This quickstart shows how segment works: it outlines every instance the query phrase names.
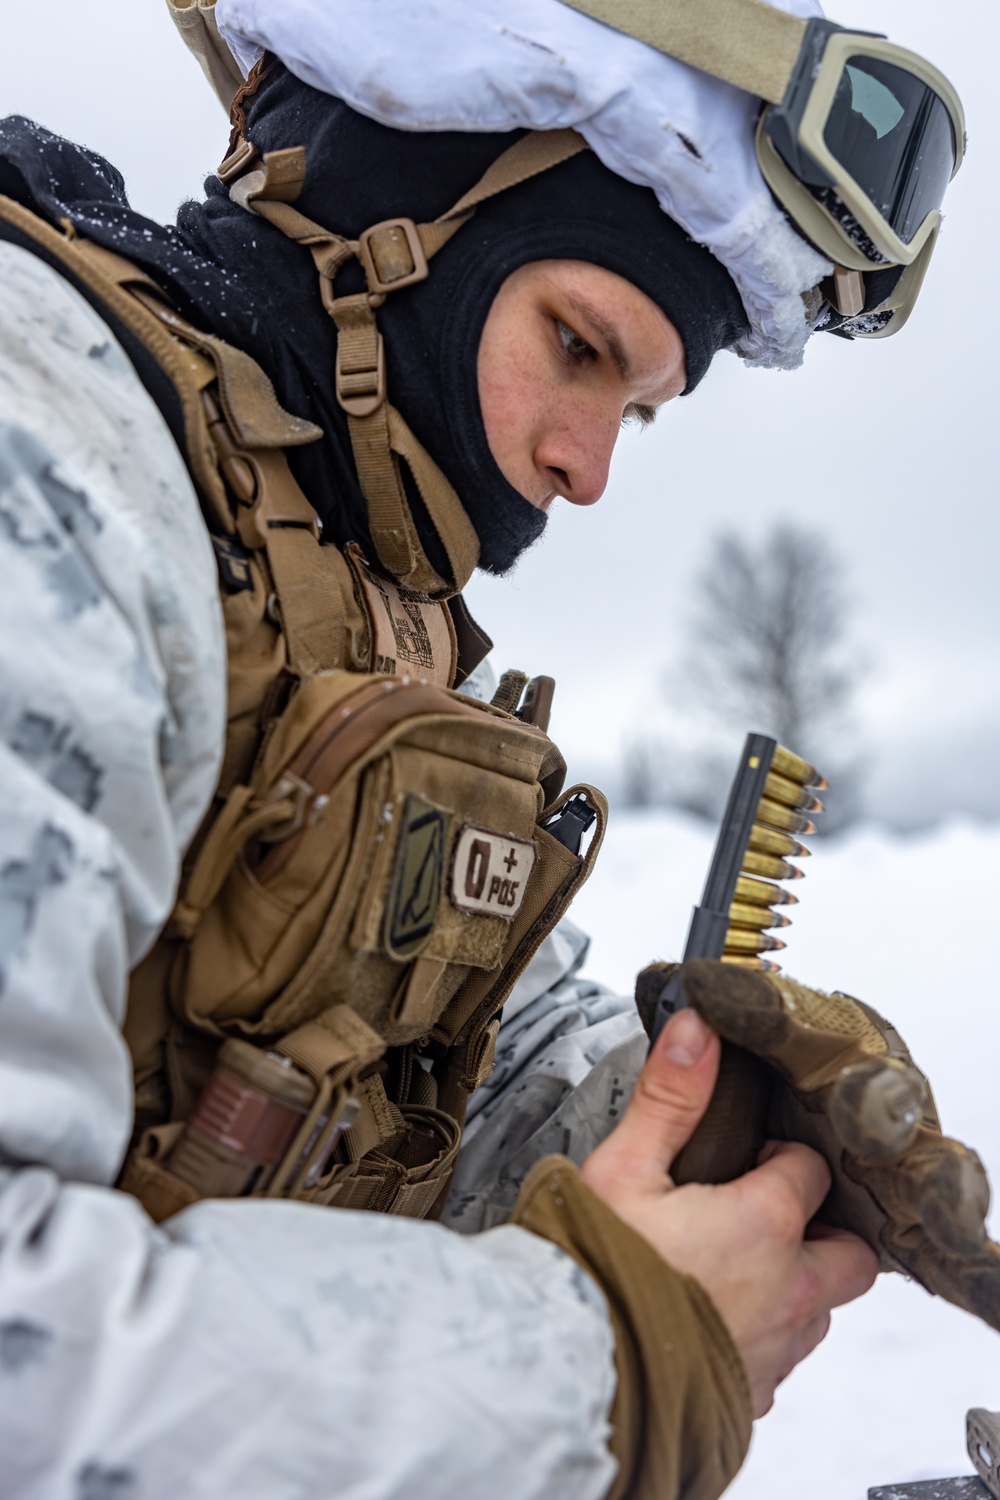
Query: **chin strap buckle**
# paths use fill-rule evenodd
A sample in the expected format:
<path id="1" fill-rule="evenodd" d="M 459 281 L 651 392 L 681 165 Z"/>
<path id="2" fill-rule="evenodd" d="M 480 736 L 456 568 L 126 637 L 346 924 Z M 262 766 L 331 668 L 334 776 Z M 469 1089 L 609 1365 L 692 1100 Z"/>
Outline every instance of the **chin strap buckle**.
<path id="1" fill-rule="evenodd" d="M 389 293 L 425 280 L 429 275 L 428 261 L 417 226 L 411 218 L 403 217 L 379 222 L 362 233 L 357 244 L 357 254 L 365 273 L 369 292 L 372 296 L 382 298 Z"/>
<path id="2" fill-rule="evenodd" d="M 375 316 L 368 293 L 336 298 L 333 293 L 332 283 L 321 277 L 322 302 L 338 328 L 335 368 L 335 392 L 338 403 L 349 415 L 359 418 L 370 417 L 386 402 L 386 378 L 384 341 L 376 325 Z"/>

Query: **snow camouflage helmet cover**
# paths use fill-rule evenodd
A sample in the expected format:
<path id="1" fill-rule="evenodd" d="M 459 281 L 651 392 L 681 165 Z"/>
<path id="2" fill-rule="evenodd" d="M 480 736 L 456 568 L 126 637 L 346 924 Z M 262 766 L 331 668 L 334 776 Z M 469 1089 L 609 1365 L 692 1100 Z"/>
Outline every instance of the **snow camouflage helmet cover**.
<path id="1" fill-rule="evenodd" d="M 665 212 L 723 263 L 740 291 L 751 327 L 735 350 L 752 365 L 788 369 L 799 366 L 810 329 L 803 296 L 831 273 L 832 265 L 797 234 L 773 199 L 757 165 L 753 135 L 760 104 L 758 98 L 663 54 L 554 0 L 478 0 L 474 6 L 447 0 L 379 0 L 378 5 L 358 5 L 355 0 L 216 0 L 219 29 L 245 72 L 264 49 L 274 52 L 296 76 L 383 124 L 404 130 L 489 132 L 575 127 L 606 166 L 626 180 L 652 189 Z M 822 13 L 813 0 L 772 0 L 803 17 Z"/>

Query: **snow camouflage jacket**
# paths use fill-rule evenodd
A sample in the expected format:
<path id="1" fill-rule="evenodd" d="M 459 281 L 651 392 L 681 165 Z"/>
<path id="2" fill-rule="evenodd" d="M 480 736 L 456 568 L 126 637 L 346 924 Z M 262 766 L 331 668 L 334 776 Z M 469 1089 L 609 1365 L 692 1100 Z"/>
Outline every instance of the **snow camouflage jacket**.
<path id="1" fill-rule="evenodd" d="M 512 1227 L 462 1242 L 433 1227 L 352 1214 L 327 1216 L 278 1200 L 199 1204 L 156 1231 L 128 1197 L 106 1191 L 120 1167 L 131 1118 L 131 1064 L 120 1032 L 127 974 L 145 955 L 169 913 L 180 863 L 220 777 L 225 651 L 211 551 L 193 491 L 164 424 L 107 327 L 64 280 L 22 247 L 2 244 L 0 542 L 9 555 L 2 734 L 6 797 L 0 864 L 1 1131 L 5 1272 L 0 1272 L 0 1375 L 18 1383 L 17 1401 L 0 1412 L 0 1441 L 11 1458 L 0 1493 L 137 1494 L 326 1494 L 334 1455 L 345 1493 L 413 1491 L 413 1476 L 430 1466 L 436 1481 L 474 1493 L 605 1494 L 613 1480 L 607 1420 L 615 1385 L 607 1310 L 597 1286 L 552 1244 Z M 535 972 L 522 978 L 500 1046 L 501 1070 L 485 1106 L 473 1113 L 449 1218 L 458 1228 L 479 1228 L 504 1219 L 531 1164 L 554 1141 L 580 1158 L 613 1124 L 623 1076 L 632 1081 L 644 1048 L 630 1006 L 572 978 L 584 944 L 570 928 L 549 940 Z M 361 1370 L 404 1375 L 401 1436 L 391 1456 L 359 1438 L 372 1406 Z M 448 1365 L 449 1410 L 404 1377 L 418 1358 Z M 155 1390 L 156 1420 L 127 1421 L 136 1390 Z M 281 1369 L 281 1409 L 253 1396 Z M 726 1380 L 715 1370 L 708 1379 L 716 1405 Z M 470 1423 L 467 1397 L 491 1421 Z M 51 1412 L 69 1413 L 54 1436 Z M 505 1162 L 497 1132 L 511 1137 Z M 232 1423 L 241 1405 L 252 1421 Z"/>
<path id="2" fill-rule="evenodd" d="M 359 547 L 321 545 L 321 524 L 287 464 L 284 449 L 320 438 L 321 431 L 282 409 L 264 372 L 246 353 L 186 322 L 140 267 L 74 231 L 68 236 L 13 202 L 1 213 L 8 233 L 64 273 L 137 349 L 151 394 L 182 430 L 183 452 L 200 495 L 219 569 L 227 651 L 227 731 L 220 781 L 186 868 L 169 928 L 133 977 L 126 1030 L 135 1068 L 137 1113 L 133 1147 L 120 1181 L 158 1221 L 201 1197 L 258 1194 L 424 1217 L 444 1205 L 470 1093 L 489 1075 L 505 995 L 591 869 L 607 808 L 591 788 L 561 794 L 566 766 L 540 728 L 446 690 L 467 676 L 487 644 L 457 598 L 438 603 L 370 570 Z M 586 807 L 599 831 L 583 857 L 558 833 L 569 798 Z"/>

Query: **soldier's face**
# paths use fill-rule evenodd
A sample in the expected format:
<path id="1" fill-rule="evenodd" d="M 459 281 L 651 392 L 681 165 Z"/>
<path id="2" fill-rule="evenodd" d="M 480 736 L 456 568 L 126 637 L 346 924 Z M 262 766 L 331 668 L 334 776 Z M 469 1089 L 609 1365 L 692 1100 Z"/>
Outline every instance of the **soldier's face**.
<path id="1" fill-rule="evenodd" d="M 488 314 L 478 353 L 478 385 L 484 424 L 491 452 L 507 481 L 535 506 L 545 510 L 557 495 L 584 506 L 596 502 L 605 489 L 613 446 L 624 421 L 650 422 L 661 405 L 680 394 L 686 383 L 684 347 L 675 326 L 647 295 L 619 275 L 586 262 L 554 260 L 530 263 L 513 273 L 502 286 Z"/>

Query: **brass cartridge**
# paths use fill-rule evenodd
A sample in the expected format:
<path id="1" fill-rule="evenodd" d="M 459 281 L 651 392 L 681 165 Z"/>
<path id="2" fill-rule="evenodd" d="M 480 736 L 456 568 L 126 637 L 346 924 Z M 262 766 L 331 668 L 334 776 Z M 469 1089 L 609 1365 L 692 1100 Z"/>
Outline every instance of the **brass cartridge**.
<path id="1" fill-rule="evenodd" d="M 788 864 L 782 859 L 748 849 L 742 860 L 742 869 L 747 875 L 764 877 L 774 880 L 795 880 L 804 878 L 804 872 L 793 865 Z"/>
<path id="2" fill-rule="evenodd" d="M 778 885 L 768 881 L 755 879 L 746 875 L 740 875 L 737 879 L 734 896 L 735 900 L 761 906 L 768 906 L 788 904 L 797 904 L 798 898 Z"/>
<path id="3" fill-rule="evenodd" d="M 772 771 L 765 780 L 763 795 L 781 804 L 800 811 L 811 812 L 819 812 L 823 810 L 823 804 L 808 788 L 804 788 L 799 784 Z"/>
<path id="4" fill-rule="evenodd" d="M 815 787 L 820 790 L 825 789 L 829 783 L 809 763 L 783 746 L 777 744 L 772 755 L 772 769 L 784 776 L 805 786 Z"/>
<path id="5" fill-rule="evenodd" d="M 783 949 L 786 945 L 783 941 L 764 932 L 736 927 L 730 927 L 725 934 L 724 953 L 750 954 Z"/>
<path id="6" fill-rule="evenodd" d="M 730 906 L 728 915 L 731 926 L 735 927 L 753 929 L 758 931 L 771 928 L 782 928 L 791 925 L 789 918 L 773 911 L 769 908 L 757 905 L 735 902 Z"/>
<path id="7" fill-rule="evenodd" d="M 761 799 L 756 811 L 756 819 L 769 825 L 793 833 L 806 835 L 816 832 L 815 825 L 803 814 L 784 806 L 765 797 Z"/>
<path id="8" fill-rule="evenodd" d="M 758 823 L 753 823 L 748 842 L 750 850 L 782 858 L 789 857 L 799 858 L 808 856 L 810 852 L 806 847 L 785 833 L 765 827 Z M 748 868 L 744 860 L 744 868 Z"/>

